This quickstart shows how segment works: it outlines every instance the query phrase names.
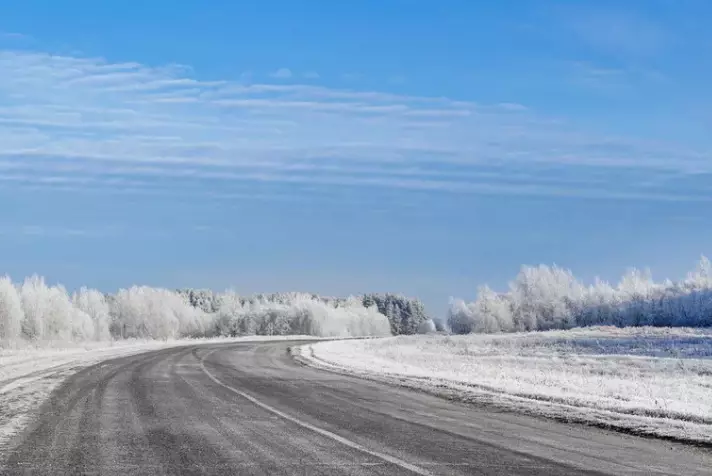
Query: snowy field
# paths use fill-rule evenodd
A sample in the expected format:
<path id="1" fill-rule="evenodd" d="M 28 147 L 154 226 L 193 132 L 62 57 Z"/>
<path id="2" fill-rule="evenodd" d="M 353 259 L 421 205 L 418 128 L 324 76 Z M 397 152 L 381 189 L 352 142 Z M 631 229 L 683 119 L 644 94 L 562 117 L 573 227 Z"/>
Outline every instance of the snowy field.
<path id="1" fill-rule="evenodd" d="M 574 330 L 490 335 L 475 334 L 459 336 L 427 335 L 316 343 L 292 349 L 296 358 L 307 364 L 417 388 L 468 402 L 492 405 L 558 419 L 598 425 L 641 434 L 669 437 L 690 441 L 712 443 L 712 330 L 681 328 L 626 328 L 598 327 Z"/>
<path id="2" fill-rule="evenodd" d="M 45 343 L 42 348 L 25 345 L 24 348 L 4 349 L 0 348 L 0 452 L 13 435 L 22 429 L 30 416 L 62 381 L 77 371 L 101 361 L 169 347 L 200 344 L 273 340 L 316 339 L 312 336 L 255 336 L 253 337 L 200 339 L 183 339 L 162 341 L 150 340 L 141 341 L 137 340 L 116 341 L 111 343 L 93 342 L 81 345 Z"/>

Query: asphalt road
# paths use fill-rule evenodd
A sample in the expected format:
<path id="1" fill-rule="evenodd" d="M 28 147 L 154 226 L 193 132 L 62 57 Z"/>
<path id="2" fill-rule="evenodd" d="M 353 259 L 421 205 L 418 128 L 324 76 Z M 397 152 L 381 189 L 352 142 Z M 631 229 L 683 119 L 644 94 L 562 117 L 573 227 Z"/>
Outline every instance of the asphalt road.
<path id="1" fill-rule="evenodd" d="M 680 445 L 459 404 L 414 391 L 312 369 L 293 362 L 286 351 L 291 342 L 210 345 L 169 349 L 107 361 L 76 373 L 54 392 L 31 425 L 0 464 L 1 474 L 77 475 L 81 474 L 124 475 L 206 474 L 329 475 L 495 474 L 499 475 L 648 474 L 712 474 L 712 455 L 706 451 Z"/>

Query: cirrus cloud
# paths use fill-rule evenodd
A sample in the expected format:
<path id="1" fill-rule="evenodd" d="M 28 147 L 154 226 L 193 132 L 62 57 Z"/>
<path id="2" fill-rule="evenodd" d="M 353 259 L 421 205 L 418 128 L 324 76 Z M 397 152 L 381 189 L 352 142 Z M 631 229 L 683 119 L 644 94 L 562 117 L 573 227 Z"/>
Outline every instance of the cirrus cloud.
<path id="1" fill-rule="evenodd" d="M 584 133 L 561 119 L 543 116 L 521 104 L 506 102 L 489 105 L 440 97 L 401 95 L 389 92 L 342 89 L 286 82 L 253 84 L 229 80 L 205 81 L 191 76 L 189 69 L 175 65 L 152 67 L 136 63 L 112 63 L 101 59 L 26 51 L 0 51 L 0 181 L 25 186 L 65 187 L 100 187 L 123 179 L 125 186 L 155 188 L 171 180 L 182 191 L 184 178 L 252 183 L 295 183 L 303 186 L 371 188 L 424 191 L 430 193 L 487 193 L 651 199 L 708 200 L 709 194 L 691 177 L 712 171 L 709 153 L 664 144 Z M 673 171 L 679 181 L 689 181 L 685 194 L 665 187 Z M 274 73 L 281 81 L 293 77 L 285 68 Z"/>

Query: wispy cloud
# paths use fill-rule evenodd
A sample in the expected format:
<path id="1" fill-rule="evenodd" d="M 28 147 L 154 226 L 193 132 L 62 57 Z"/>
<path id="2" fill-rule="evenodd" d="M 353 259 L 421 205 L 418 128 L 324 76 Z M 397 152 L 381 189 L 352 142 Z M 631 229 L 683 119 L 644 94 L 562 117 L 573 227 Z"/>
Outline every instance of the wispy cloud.
<path id="1" fill-rule="evenodd" d="M 341 73 L 341 77 L 343 80 L 350 81 L 356 81 L 362 79 L 363 75 L 361 73 L 351 72 Z"/>
<path id="2" fill-rule="evenodd" d="M 586 87 L 608 92 L 617 91 L 623 91 L 628 92 L 644 84 L 661 84 L 666 82 L 666 76 L 662 73 L 653 69 L 644 69 L 633 67 L 622 67 L 600 66 L 588 61 L 575 61 L 570 64 L 569 68 L 572 80 L 575 84 Z"/>
<path id="3" fill-rule="evenodd" d="M 277 70 L 270 74 L 271 77 L 281 79 L 286 79 L 290 78 L 294 75 L 293 74 L 291 70 L 287 68 L 281 68 Z"/>
<path id="4" fill-rule="evenodd" d="M 528 109 L 527 107 L 521 104 L 517 103 L 505 102 L 507 103 L 501 103 L 497 104 L 497 106 L 506 110 L 513 111 L 527 111 Z"/>
<path id="5" fill-rule="evenodd" d="M 134 63 L 113 63 L 93 58 L 49 55 L 37 52 L 0 51 L 0 182 L 6 185 L 107 193 L 118 188 L 149 193 L 206 193 L 205 183 L 234 183 L 231 192 L 215 192 L 216 197 L 230 195 L 261 196 L 250 189 L 251 184 L 272 184 L 314 189 L 341 188 L 394 190 L 452 194 L 485 193 L 662 199 L 707 200 L 709 193 L 699 186 L 687 188 L 685 194 L 665 189 L 665 181 L 657 181 L 656 188 L 640 185 L 652 176 L 712 170 L 709 153 L 674 146 L 584 133 L 558 119 L 542 116 L 518 103 L 479 104 L 442 98 L 287 83 L 283 74 L 278 84 L 247 84 L 243 81 L 201 81 L 179 66 L 156 68 Z"/>
<path id="6" fill-rule="evenodd" d="M 603 90 L 606 89 L 617 89 L 629 85 L 629 75 L 626 69 L 597 66 L 589 62 L 579 61 L 571 63 L 571 72 L 573 81 L 579 85 Z"/>
<path id="7" fill-rule="evenodd" d="M 13 32 L 0 31 L 0 37 L 9 39 L 20 40 L 27 40 L 32 38 L 30 36 L 19 33 Z"/>
<path id="8" fill-rule="evenodd" d="M 308 71 L 304 73 L 303 74 L 302 76 L 307 79 L 319 79 L 320 77 L 319 73 L 314 71 Z"/>
<path id="9" fill-rule="evenodd" d="M 648 56 L 658 53 L 670 46 L 674 41 L 672 35 L 661 26 L 638 12 L 621 8 L 613 8 L 599 7 L 595 8 L 570 6 L 567 10 L 567 23 L 571 31 L 582 41 L 590 47 L 603 52 L 619 55 Z"/>
<path id="10" fill-rule="evenodd" d="M 118 230 L 114 227 L 94 227 L 78 226 L 74 227 L 60 226 L 34 225 L 17 225 L 13 226 L 6 226 L 0 227 L 0 235 L 7 236 L 25 237 L 60 238 L 64 237 L 73 238 L 79 237 L 92 238 L 105 237 L 114 234 Z"/>

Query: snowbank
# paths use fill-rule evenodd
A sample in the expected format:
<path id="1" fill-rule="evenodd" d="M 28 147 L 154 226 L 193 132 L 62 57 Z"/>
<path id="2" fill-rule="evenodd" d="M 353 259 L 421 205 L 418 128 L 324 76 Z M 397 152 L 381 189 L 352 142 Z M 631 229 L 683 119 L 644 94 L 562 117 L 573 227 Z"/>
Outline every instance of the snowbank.
<path id="1" fill-rule="evenodd" d="M 712 331 L 686 328 L 624 328 L 601 327 L 565 331 L 488 335 L 446 336 L 441 335 L 401 336 L 388 338 L 316 343 L 293 349 L 296 358 L 311 365 L 421 389 L 465 401 L 492 405 L 565 420 L 605 426 L 637 433 L 712 444 Z"/>

